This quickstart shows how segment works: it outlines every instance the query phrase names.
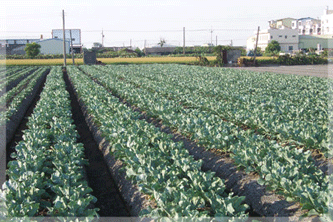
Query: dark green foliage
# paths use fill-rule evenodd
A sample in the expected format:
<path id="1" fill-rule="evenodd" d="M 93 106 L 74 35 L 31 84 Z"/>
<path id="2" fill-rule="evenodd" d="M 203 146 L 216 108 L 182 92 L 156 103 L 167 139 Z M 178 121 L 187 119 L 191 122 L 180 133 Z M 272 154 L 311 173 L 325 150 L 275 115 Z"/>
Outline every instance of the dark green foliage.
<path id="1" fill-rule="evenodd" d="M 276 40 L 272 40 L 268 45 L 265 50 L 265 53 L 270 53 L 270 54 L 274 53 L 274 54 L 278 53 L 281 49 L 281 48 L 279 44 Z"/>
<path id="2" fill-rule="evenodd" d="M 253 64 L 253 60 L 252 59 L 242 58 L 239 59 L 239 65 L 251 66 L 258 65 L 269 65 L 273 64 L 286 65 L 301 65 L 322 64 L 327 64 L 328 62 L 327 58 L 324 58 L 320 56 L 314 55 L 308 55 L 310 56 L 299 54 L 295 56 L 291 56 L 287 54 L 287 55 L 280 56 L 276 58 L 272 57 L 271 59 L 258 59 L 256 60 L 256 64 Z"/>
<path id="3" fill-rule="evenodd" d="M 256 56 L 262 56 L 263 54 L 263 53 L 260 47 L 258 47 L 256 51 Z M 254 56 L 254 50 L 250 50 L 247 55 L 248 56 Z"/>
<path id="4" fill-rule="evenodd" d="M 214 55 L 216 55 L 216 65 L 218 66 L 222 66 L 224 65 L 223 58 L 223 51 L 227 51 L 231 49 L 231 47 L 229 46 L 223 46 L 219 45 L 215 47 L 214 46 L 213 51 Z"/>
<path id="5" fill-rule="evenodd" d="M 209 62 L 207 58 L 203 56 L 199 56 L 197 57 L 199 61 L 198 60 L 198 65 L 205 66 L 209 65 Z"/>
<path id="6" fill-rule="evenodd" d="M 136 52 L 138 57 L 141 57 L 145 55 L 139 48 L 136 48 L 135 51 Z"/>
<path id="7" fill-rule="evenodd" d="M 30 43 L 26 44 L 26 45 L 25 49 L 24 49 L 26 53 L 29 58 L 35 58 L 40 52 L 40 48 L 42 47 L 38 44 L 34 42 L 32 43 Z"/>
<path id="8" fill-rule="evenodd" d="M 287 54 L 288 55 L 279 56 L 277 60 L 277 63 L 281 65 L 300 65 L 319 64 L 327 64 L 328 60 L 317 55 L 313 55 L 305 56 L 306 55 L 291 56 Z"/>
<path id="9" fill-rule="evenodd" d="M 162 46 L 166 43 L 165 39 L 160 39 L 160 42 L 157 44 L 161 46 L 159 47 L 164 47 Z"/>

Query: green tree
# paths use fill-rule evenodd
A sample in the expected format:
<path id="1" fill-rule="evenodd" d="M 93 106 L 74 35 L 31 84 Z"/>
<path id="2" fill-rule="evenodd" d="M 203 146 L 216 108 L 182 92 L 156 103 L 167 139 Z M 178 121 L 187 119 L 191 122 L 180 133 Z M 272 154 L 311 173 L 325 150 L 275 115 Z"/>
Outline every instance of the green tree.
<path id="1" fill-rule="evenodd" d="M 277 54 L 281 49 L 280 45 L 279 44 L 276 40 L 272 40 L 265 49 L 265 53 L 270 54 Z"/>
<path id="2" fill-rule="evenodd" d="M 157 44 L 160 45 L 162 48 L 163 46 L 166 42 L 165 39 L 163 39 L 161 38 L 159 43 Z"/>
<path id="3" fill-rule="evenodd" d="M 26 53 L 29 58 L 35 58 L 40 52 L 40 48 L 42 47 L 38 44 L 34 42 L 32 43 L 30 43 L 26 44 L 26 45 L 25 49 L 24 49 Z"/>
<path id="4" fill-rule="evenodd" d="M 137 53 L 138 57 L 141 57 L 145 55 L 139 48 L 136 48 L 134 51 Z"/>
<path id="5" fill-rule="evenodd" d="M 223 53 L 224 49 L 226 51 L 231 50 L 231 47 L 229 46 L 224 46 L 218 45 L 213 48 L 213 52 L 216 56 L 216 62 L 215 60 L 216 65 L 221 66 L 223 66 L 224 62 L 223 61 Z"/>

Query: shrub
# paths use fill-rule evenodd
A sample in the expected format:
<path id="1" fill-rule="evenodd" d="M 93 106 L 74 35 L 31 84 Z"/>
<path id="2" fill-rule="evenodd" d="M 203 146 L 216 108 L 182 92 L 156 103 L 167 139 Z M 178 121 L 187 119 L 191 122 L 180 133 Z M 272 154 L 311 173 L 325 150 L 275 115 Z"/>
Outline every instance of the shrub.
<path id="1" fill-rule="evenodd" d="M 307 55 L 301 55 L 291 56 L 287 54 L 288 55 L 279 56 L 277 60 L 278 64 L 283 65 L 300 65 L 319 64 L 327 64 L 328 62 L 329 61 L 325 58 L 321 57 L 317 55 L 311 55 L 305 56 Z"/>

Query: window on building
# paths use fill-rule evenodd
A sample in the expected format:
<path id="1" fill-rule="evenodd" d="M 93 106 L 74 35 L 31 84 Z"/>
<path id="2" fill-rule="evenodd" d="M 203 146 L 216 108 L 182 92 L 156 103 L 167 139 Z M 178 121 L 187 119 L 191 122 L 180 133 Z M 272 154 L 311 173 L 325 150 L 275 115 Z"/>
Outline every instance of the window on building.
<path id="1" fill-rule="evenodd" d="M 293 38 L 297 37 L 295 36 L 297 35 L 292 35 Z"/>
<path id="2" fill-rule="evenodd" d="M 271 36 L 271 39 L 273 39 L 273 36 Z"/>
<path id="3" fill-rule="evenodd" d="M 289 46 L 288 50 L 289 48 L 289 51 L 293 51 L 293 46 Z"/>
<path id="4" fill-rule="evenodd" d="M 281 36 L 283 35 L 279 35 L 279 38 L 283 37 Z"/>
<path id="5" fill-rule="evenodd" d="M 299 22 L 299 26 L 303 25 L 301 24 L 303 23 Z"/>
<path id="6" fill-rule="evenodd" d="M 285 35 L 285 39 L 287 39 L 287 35 Z"/>

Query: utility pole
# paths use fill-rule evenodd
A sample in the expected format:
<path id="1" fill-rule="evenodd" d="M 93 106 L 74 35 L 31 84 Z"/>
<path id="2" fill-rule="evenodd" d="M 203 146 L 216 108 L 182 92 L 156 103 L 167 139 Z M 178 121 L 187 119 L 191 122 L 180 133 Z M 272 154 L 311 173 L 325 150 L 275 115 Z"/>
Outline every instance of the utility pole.
<path id="1" fill-rule="evenodd" d="M 257 48 L 259 36 L 260 26 L 258 26 L 257 36 L 255 48 L 253 61 L 255 65 L 255 61 Z"/>
<path id="2" fill-rule="evenodd" d="M 146 50 L 146 40 L 144 40 L 144 49 L 145 57 L 147 55 Z"/>
<path id="3" fill-rule="evenodd" d="M 231 40 L 230 46 L 233 46 L 233 40 Z"/>
<path id="4" fill-rule="evenodd" d="M 132 49 L 132 39 L 130 39 L 130 49 Z"/>
<path id="5" fill-rule="evenodd" d="M 102 34 L 101 32 L 102 36 L 102 47 L 104 47 L 104 39 L 103 28 L 102 30 Z"/>
<path id="6" fill-rule="evenodd" d="M 66 51 L 65 36 L 65 19 L 64 10 L 62 10 L 63 24 L 63 52 L 64 56 L 63 54 L 64 60 L 64 67 L 66 67 Z"/>
<path id="7" fill-rule="evenodd" d="M 185 56 L 185 27 L 183 27 L 183 53 Z"/>
<path id="8" fill-rule="evenodd" d="M 71 51 L 73 65 L 75 65 L 74 57 L 73 44 L 72 39 L 73 41 L 72 37 L 72 33 L 70 29 L 70 37 Z"/>
<path id="9" fill-rule="evenodd" d="M 210 33 L 211 31 L 211 45 L 212 43 L 212 35 L 213 31 L 211 27 Z"/>

